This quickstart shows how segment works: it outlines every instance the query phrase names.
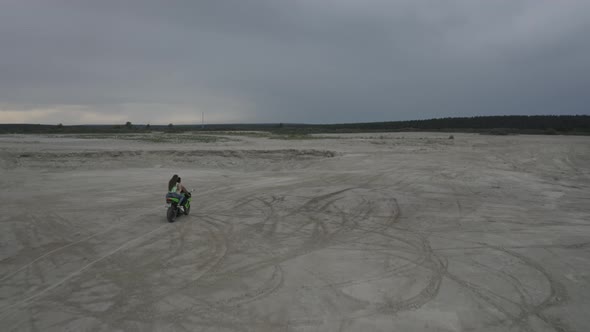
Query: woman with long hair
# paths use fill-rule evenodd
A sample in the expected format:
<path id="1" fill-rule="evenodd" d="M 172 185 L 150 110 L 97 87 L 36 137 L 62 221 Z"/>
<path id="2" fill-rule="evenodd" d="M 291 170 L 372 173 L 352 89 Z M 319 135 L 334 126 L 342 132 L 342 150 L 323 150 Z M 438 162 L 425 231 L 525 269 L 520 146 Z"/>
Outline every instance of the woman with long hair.
<path id="1" fill-rule="evenodd" d="M 179 178 L 179 176 L 175 174 L 174 174 L 170 180 L 169 179 L 168 187 L 168 191 L 171 192 L 177 192 L 177 185 Z"/>
<path id="2" fill-rule="evenodd" d="M 180 200 L 179 204 L 180 206 L 184 206 L 184 204 L 187 200 L 186 195 L 190 195 L 188 191 L 181 183 L 181 178 L 176 174 L 175 173 L 169 181 L 168 186 L 168 192 L 177 194 Z"/>

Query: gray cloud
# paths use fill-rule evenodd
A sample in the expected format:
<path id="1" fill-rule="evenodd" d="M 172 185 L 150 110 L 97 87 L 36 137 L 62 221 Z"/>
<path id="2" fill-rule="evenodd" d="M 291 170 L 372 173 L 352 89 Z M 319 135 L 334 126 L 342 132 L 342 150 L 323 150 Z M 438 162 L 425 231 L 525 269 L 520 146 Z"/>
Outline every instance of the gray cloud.
<path id="1" fill-rule="evenodd" d="M 321 0 L 273 1 L 89 1 L 85 2 L 0 0 L 0 122 L 24 121 L 58 123 L 129 121 L 159 123 L 197 122 L 202 111 L 213 122 L 329 122 L 382 121 L 436 117 L 508 114 L 588 114 L 589 95 L 584 89 L 590 85 L 590 2 L 583 0 L 560 2 L 546 0 L 450 1 Z"/>

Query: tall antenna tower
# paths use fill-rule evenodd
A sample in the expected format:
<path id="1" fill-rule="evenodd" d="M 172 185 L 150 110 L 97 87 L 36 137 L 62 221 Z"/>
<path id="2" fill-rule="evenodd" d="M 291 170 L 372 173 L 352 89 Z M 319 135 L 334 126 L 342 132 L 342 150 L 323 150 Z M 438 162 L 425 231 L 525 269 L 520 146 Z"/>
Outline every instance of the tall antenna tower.
<path id="1" fill-rule="evenodd" d="M 204 121 L 204 112 L 202 112 L 202 127 L 200 128 L 204 129 L 205 128 Z"/>

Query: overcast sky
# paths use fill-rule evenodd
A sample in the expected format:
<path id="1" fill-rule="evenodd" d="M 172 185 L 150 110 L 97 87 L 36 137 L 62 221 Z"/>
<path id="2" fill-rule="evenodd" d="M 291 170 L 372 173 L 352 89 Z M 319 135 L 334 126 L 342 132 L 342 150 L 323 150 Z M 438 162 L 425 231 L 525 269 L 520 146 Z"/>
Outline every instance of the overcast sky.
<path id="1" fill-rule="evenodd" d="M 24 0 L 0 0 L 0 123 L 140 123 L 163 124 L 199 123 L 203 111 L 207 122 L 240 122 L 257 123 L 280 122 L 325 123 L 388 121 L 457 116 L 531 114 L 590 114 L 590 0 L 429 0 L 272 0 L 148 1 L 101 0 L 85 1 Z"/>

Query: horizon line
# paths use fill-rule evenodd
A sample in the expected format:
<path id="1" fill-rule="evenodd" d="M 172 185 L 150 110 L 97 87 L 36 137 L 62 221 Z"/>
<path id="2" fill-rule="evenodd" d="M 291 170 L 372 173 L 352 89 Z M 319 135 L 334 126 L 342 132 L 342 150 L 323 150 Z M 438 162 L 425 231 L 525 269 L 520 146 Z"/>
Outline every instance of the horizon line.
<path id="1" fill-rule="evenodd" d="M 358 124 L 380 123 L 395 122 L 402 122 L 423 121 L 447 119 L 485 118 L 486 117 L 590 117 L 590 114 L 551 115 L 543 114 L 539 114 L 537 115 L 480 115 L 472 116 L 442 117 L 418 119 L 406 120 L 388 120 L 380 121 L 346 122 L 317 123 L 299 122 L 237 122 L 215 123 L 205 123 L 175 124 L 171 123 L 167 124 L 162 124 L 140 123 L 135 124 L 129 121 L 132 126 L 168 126 L 171 124 L 174 126 L 205 126 L 234 125 L 308 125 L 335 125 Z M 27 125 L 50 126 L 59 126 L 59 125 L 71 127 L 76 126 L 125 126 L 127 123 L 95 123 L 73 124 L 65 124 L 61 123 L 0 123 L 0 125 Z"/>

